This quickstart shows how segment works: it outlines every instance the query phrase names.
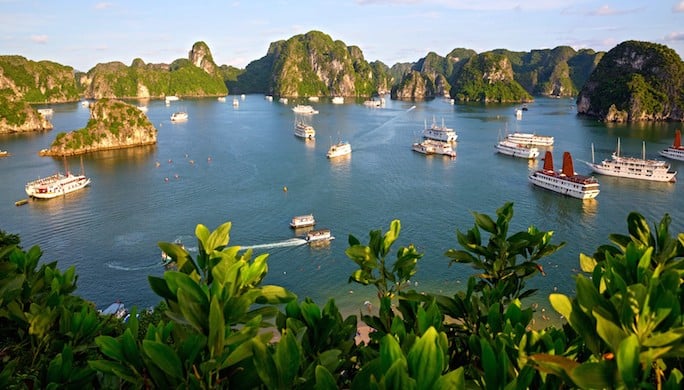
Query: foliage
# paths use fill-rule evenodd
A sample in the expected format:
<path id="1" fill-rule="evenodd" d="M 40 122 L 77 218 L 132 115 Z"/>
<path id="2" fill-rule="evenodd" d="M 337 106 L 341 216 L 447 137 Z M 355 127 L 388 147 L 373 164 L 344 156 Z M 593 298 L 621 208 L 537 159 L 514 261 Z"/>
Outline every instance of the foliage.
<path id="1" fill-rule="evenodd" d="M 684 356 L 684 323 L 682 293 L 682 276 L 684 272 L 684 233 L 675 238 L 669 234 L 670 217 L 666 215 L 651 231 L 643 216 L 631 212 L 628 217 L 629 236 L 615 234 L 610 237 L 615 246 L 602 246 L 593 257 L 582 254 L 580 258 L 581 269 L 592 277 L 576 276 L 577 296 L 572 299 L 562 294 L 551 294 L 550 300 L 555 310 L 564 315 L 592 354 L 586 361 L 579 361 L 538 354 L 532 357 L 542 370 L 555 374 L 580 387 L 679 388 L 683 385 L 681 360 Z"/>
<path id="2" fill-rule="evenodd" d="M 78 100 L 80 91 L 76 84 L 72 67 L 49 61 L 30 61 L 23 57 L 14 55 L 0 56 L 0 72 L 6 78 L 12 81 L 20 96 L 13 96 L 19 100 L 31 103 L 39 103 L 73 101 Z"/>
<path id="3" fill-rule="evenodd" d="M 321 308 L 308 297 L 300 302 L 283 287 L 262 285 L 267 269 L 265 254 L 252 258 L 252 252 L 228 245 L 231 223 L 225 223 L 212 232 L 202 225 L 196 227 L 199 251 L 195 259 L 179 244 L 159 243 L 160 248 L 171 257 L 176 269 L 167 270 L 162 277 L 149 276 L 151 288 L 164 300 L 155 310 L 138 313 L 135 308 L 125 326 L 113 318 L 99 316 L 90 304 L 74 296 L 76 276 L 73 267 L 62 274 L 54 263 L 38 266 L 40 251 L 36 246 L 25 252 L 16 247 L 17 239 L 0 231 L 11 245 L 0 245 L 0 362 L 0 386 L 54 388 L 183 388 L 354 389 L 577 388 L 682 388 L 684 348 L 684 232 L 673 238 L 669 233 L 670 217 L 666 215 L 652 230 L 641 215 L 632 212 L 627 219 L 629 235 L 611 234 L 611 245 L 601 245 L 592 256 L 580 255 L 580 267 L 591 277 L 576 276 L 576 297 L 551 293 L 551 305 L 569 321 L 560 328 L 534 329 L 534 310 L 522 302 L 534 293 L 524 283 L 542 271 L 538 261 L 564 246 L 550 243 L 553 233 L 531 228 L 509 235 L 514 205 L 506 202 L 493 217 L 474 212 L 475 226 L 466 232 L 456 231 L 461 249 L 446 251 L 450 263 L 472 265 L 478 272 L 470 277 L 466 288 L 450 297 L 405 289 L 423 255 L 412 246 L 398 248 L 395 261 L 390 260 L 393 245 L 399 241 L 400 221 L 392 221 L 387 232 L 371 230 L 367 246 L 350 234 L 346 255 L 358 266 L 348 281 L 375 287 L 380 301 L 377 315 L 361 315 L 362 321 L 373 329 L 368 342 L 355 343 L 357 316 L 343 317 L 332 299 Z"/>
<path id="4" fill-rule="evenodd" d="M 508 60 L 506 56 L 489 52 L 470 57 L 461 70 L 452 91 L 452 97 L 462 101 L 499 102 L 518 102 L 533 99 L 513 77 L 513 73 Z"/>
<path id="5" fill-rule="evenodd" d="M 162 277 L 148 276 L 152 290 L 164 299 L 169 308 L 165 313 L 170 322 L 160 321 L 156 326 L 150 325 L 143 341 L 136 340 L 138 321 L 132 318 L 127 329 L 119 338 L 99 337 L 96 342 L 107 359 L 91 362 L 92 367 L 119 378 L 120 382 L 140 386 L 150 382 L 163 387 L 211 388 L 217 386 L 227 386 L 234 381 L 249 388 L 257 384 L 260 377 L 263 381 L 281 380 L 260 372 L 257 378 L 252 359 L 259 360 L 273 334 L 260 331 L 273 325 L 264 321 L 277 315 L 277 305 L 293 300 L 295 296 L 280 286 L 260 285 L 267 272 L 266 254 L 253 258 L 251 248 L 240 255 L 240 246 L 228 246 L 231 223 L 225 223 L 211 233 L 204 225 L 198 225 L 195 231 L 198 242 L 198 254 L 196 260 L 179 244 L 159 242 L 159 247 L 170 256 L 177 269 L 166 271 Z M 277 348 L 290 348 L 290 338 L 282 338 Z"/>

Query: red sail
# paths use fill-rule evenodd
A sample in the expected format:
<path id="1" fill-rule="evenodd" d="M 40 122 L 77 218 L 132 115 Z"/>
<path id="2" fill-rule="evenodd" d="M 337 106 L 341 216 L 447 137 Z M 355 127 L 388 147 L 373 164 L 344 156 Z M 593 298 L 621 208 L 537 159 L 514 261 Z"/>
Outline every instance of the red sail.
<path id="1" fill-rule="evenodd" d="M 544 159 L 544 163 L 543 170 L 546 171 L 552 171 L 554 170 L 552 153 L 550 151 L 546 151 Z"/>
<path id="2" fill-rule="evenodd" d="M 567 176 L 570 177 L 575 176 L 573 164 L 571 156 L 569 152 L 564 152 L 563 157 L 563 162 L 562 173 Z"/>
<path id="3" fill-rule="evenodd" d="M 674 144 L 674 148 L 680 148 L 681 146 L 681 134 L 680 130 L 676 130 L 675 135 Z"/>

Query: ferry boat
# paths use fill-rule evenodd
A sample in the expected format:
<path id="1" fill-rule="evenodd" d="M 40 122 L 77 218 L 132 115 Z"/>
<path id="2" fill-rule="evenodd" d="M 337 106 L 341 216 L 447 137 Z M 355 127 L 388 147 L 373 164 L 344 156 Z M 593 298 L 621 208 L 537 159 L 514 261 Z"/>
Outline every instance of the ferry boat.
<path id="1" fill-rule="evenodd" d="M 336 96 L 332 98 L 332 103 L 335 104 L 343 104 L 344 102 L 344 97 L 340 96 Z"/>
<path id="2" fill-rule="evenodd" d="M 165 99 L 166 102 L 176 101 L 180 98 L 174 95 L 170 95 L 172 96 L 166 96 Z"/>
<path id="3" fill-rule="evenodd" d="M 239 107 L 239 100 L 237 98 L 233 98 L 233 99 L 232 103 L 233 107 Z"/>
<path id="4" fill-rule="evenodd" d="M 352 150 L 349 142 L 343 141 L 339 141 L 337 144 L 331 145 L 326 155 L 329 159 L 350 154 Z"/>
<path id="5" fill-rule="evenodd" d="M 458 136 L 452 128 L 445 127 L 444 120 L 443 118 L 441 127 L 438 125 L 433 117 L 433 122 L 430 128 L 427 127 L 427 122 L 425 123 L 425 127 L 423 133 L 423 137 L 427 139 L 431 139 L 439 141 L 448 142 L 456 142 Z"/>
<path id="6" fill-rule="evenodd" d="M 188 119 L 188 114 L 185 112 L 174 112 L 171 116 L 171 121 L 176 122 L 180 121 L 184 121 Z"/>
<path id="7" fill-rule="evenodd" d="M 217 96 L 217 101 L 221 102 L 223 102 L 221 103 L 226 102 L 226 97 L 224 96 L 219 96 L 218 98 Z"/>
<path id="8" fill-rule="evenodd" d="M 328 229 L 321 229 L 317 230 L 313 230 L 309 231 L 305 237 L 305 240 L 310 244 L 315 242 L 322 241 L 327 241 L 332 240 L 335 238 L 331 235 L 331 231 Z"/>
<path id="9" fill-rule="evenodd" d="M 7 157 L 9 156 L 9 152 L 7 151 L 0 150 L 0 157 Z"/>
<path id="10" fill-rule="evenodd" d="M 59 173 L 54 175 L 28 182 L 25 187 L 25 191 L 28 196 L 31 197 L 43 199 L 49 199 L 65 195 L 72 192 L 80 190 L 86 187 L 92 181 L 84 175 L 74 175 L 68 172 L 66 175 Z"/>
<path id="11" fill-rule="evenodd" d="M 594 147 L 592 143 L 592 163 L 584 162 L 595 172 L 601 174 L 613 176 L 661 182 L 675 182 L 676 171 L 671 173 L 669 164 L 662 160 L 647 160 L 645 157 L 645 142 L 643 143 L 642 158 L 620 156 L 620 141 L 618 137 L 617 151 L 613 152 L 610 159 L 605 159 L 599 163 L 594 163 Z"/>
<path id="12" fill-rule="evenodd" d="M 529 159 L 534 159 L 538 157 L 539 153 L 538 149 L 533 146 L 529 146 L 511 141 L 507 139 L 505 139 L 498 142 L 496 146 L 497 151 L 502 154 L 507 155 L 514 157 Z"/>
<path id="13" fill-rule="evenodd" d="M 298 114 L 308 115 L 312 115 L 320 113 L 311 106 L 309 105 L 297 105 L 291 109 Z"/>
<path id="14" fill-rule="evenodd" d="M 429 139 L 426 139 L 421 142 L 412 144 L 412 150 L 417 152 L 428 155 L 436 154 L 445 155 L 453 158 L 456 157 L 456 153 L 453 149 L 451 143 Z"/>
<path id="15" fill-rule="evenodd" d="M 563 165 L 562 170 L 558 172 L 554 171 L 552 155 L 550 151 L 546 151 L 544 159 L 543 169 L 535 171 L 529 176 L 529 181 L 533 184 L 542 188 L 580 199 L 592 199 L 597 197 L 600 191 L 598 181 L 593 177 L 589 177 L 575 174 L 572 159 L 569 152 L 564 152 L 563 157 Z"/>
<path id="16" fill-rule="evenodd" d="M 528 133 L 514 132 L 506 135 L 506 139 L 512 142 L 525 145 L 538 146 L 545 147 L 549 147 L 553 146 L 554 142 L 554 136 L 549 136 L 537 135 L 533 133 Z"/>
<path id="17" fill-rule="evenodd" d="M 379 99 L 373 99 L 364 101 L 364 105 L 367 107 L 376 108 L 380 108 L 385 106 L 385 101 L 384 97 Z"/>
<path id="18" fill-rule="evenodd" d="M 672 146 L 670 146 L 665 149 L 660 151 L 659 154 L 667 158 L 684 161 L 684 148 L 681 144 L 681 134 L 680 130 L 676 130 L 675 135 L 674 142 Z"/>
<path id="19" fill-rule="evenodd" d="M 302 215 L 293 217 L 291 221 L 290 226 L 291 228 L 296 229 L 305 227 L 314 226 L 316 223 L 314 216 L 312 214 L 308 214 L 306 215 Z"/>
<path id="20" fill-rule="evenodd" d="M 310 139 L 314 139 L 316 133 L 314 127 L 306 124 L 299 120 L 296 124 L 294 134 L 299 137 L 301 138 Z"/>

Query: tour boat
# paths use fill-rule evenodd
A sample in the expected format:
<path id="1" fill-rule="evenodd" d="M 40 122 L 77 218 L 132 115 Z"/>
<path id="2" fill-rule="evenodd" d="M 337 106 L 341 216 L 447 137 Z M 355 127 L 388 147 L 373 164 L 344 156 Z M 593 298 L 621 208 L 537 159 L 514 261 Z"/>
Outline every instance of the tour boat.
<path id="1" fill-rule="evenodd" d="M 65 195 L 72 192 L 80 190 L 86 187 L 91 181 L 90 179 L 83 175 L 74 175 L 68 171 L 66 175 L 59 173 L 43 178 L 38 179 L 27 183 L 25 187 L 25 191 L 28 196 L 36 198 L 47 199 Z"/>
<path id="2" fill-rule="evenodd" d="M 308 214 L 306 215 L 302 215 L 293 217 L 291 221 L 290 226 L 294 229 L 296 229 L 306 227 L 313 226 L 317 223 L 316 222 L 313 215 L 312 214 Z"/>
<path id="3" fill-rule="evenodd" d="M 507 139 L 505 139 L 498 142 L 496 146 L 497 151 L 502 154 L 507 155 L 514 157 L 529 159 L 535 159 L 540 154 L 537 148 L 533 146 L 529 146 L 511 141 Z"/>
<path id="4" fill-rule="evenodd" d="M 523 113 L 522 109 L 516 109 L 515 111 L 515 115 L 517 120 L 522 120 L 522 117 Z"/>
<path id="5" fill-rule="evenodd" d="M 335 104 L 343 104 L 344 102 L 344 97 L 340 96 L 336 96 L 332 98 L 332 103 Z"/>
<path id="6" fill-rule="evenodd" d="M 428 155 L 434 154 L 438 154 L 445 155 L 451 157 L 456 157 L 456 153 L 453 149 L 452 145 L 448 142 L 438 141 L 430 139 L 426 139 L 421 142 L 412 144 L 412 149 L 417 152 Z"/>
<path id="7" fill-rule="evenodd" d="M 673 145 L 668 147 L 665 149 L 660 151 L 659 154 L 667 158 L 684 161 L 684 146 L 681 145 L 681 134 L 680 130 L 676 130 L 675 135 L 674 141 Z"/>
<path id="8" fill-rule="evenodd" d="M 265 99 L 270 102 L 274 101 L 273 100 L 273 96 L 271 95 L 265 95 Z"/>
<path id="9" fill-rule="evenodd" d="M 0 157 L 5 157 L 9 156 L 9 152 L 7 151 L 0 150 Z"/>
<path id="10" fill-rule="evenodd" d="M 448 142 L 456 142 L 458 136 L 452 128 L 445 127 L 444 120 L 443 118 L 441 127 L 438 125 L 433 117 L 433 122 L 430 128 L 427 127 L 427 123 L 425 123 L 425 127 L 423 133 L 423 137 L 427 139 L 431 139 L 439 141 Z"/>
<path id="11" fill-rule="evenodd" d="M 529 181 L 534 185 L 569 196 L 581 199 L 589 199 L 596 198 L 600 192 L 598 181 L 593 177 L 589 177 L 575 174 L 572 159 L 569 152 L 564 152 L 563 157 L 563 165 L 562 170 L 558 172 L 554 171 L 552 155 L 550 151 L 546 151 L 544 162 L 543 169 L 535 171 L 529 176 Z"/>
<path id="12" fill-rule="evenodd" d="M 117 301 L 111 304 L 105 309 L 98 311 L 103 315 L 111 315 L 115 317 L 115 318 L 124 319 L 128 316 L 129 313 L 124 304 L 117 300 Z"/>
<path id="13" fill-rule="evenodd" d="M 320 113 L 311 106 L 309 105 L 297 105 L 291 109 L 298 114 L 308 115 L 312 115 Z"/>
<path id="14" fill-rule="evenodd" d="M 594 163 L 594 147 L 592 143 L 592 163 L 584 162 L 595 172 L 601 174 L 613 176 L 661 182 L 676 182 L 676 172 L 669 171 L 670 165 L 662 160 L 649 160 L 645 158 L 645 142 L 643 143 L 642 152 L 642 158 L 620 156 L 620 140 L 618 137 L 617 151 L 613 152 L 610 159 L 605 159 L 599 163 Z"/>
<path id="15" fill-rule="evenodd" d="M 309 243 L 320 241 L 327 241 L 332 240 L 335 238 L 331 235 L 331 231 L 328 229 L 320 229 L 318 230 L 313 230 L 309 231 L 305 237 L 305 240 Z"/>
<path id="16" fill-rule="evenodd" d="M 299 137 L 302 138 L 310 139 L 314 139 L 316 133 L 314 127 L 310 125 L 308 125 L 300 121 L 298 121 L 295 127 L 295 129 L 294 134 Z"/>
<path id="17" fill-rule="evenodd" d="M 175 101 L 179 100 L 179 97 L 175 96 L 176 95 L 172 95 L 170 96 L 166 96 L 165 99 L 166 102 Z"/>
<path id="18" fill-rule="evenodd" d="M 280 99 L 279 97 L 279 102 L 283 104 L 288 104 L 288 98 L 282 97 Z"/>
<path id="19" fill-rule="evenodd" d="M 188 119 L 188 114 L 185 112 L 174 112 L 171 116 L 171 121 L 176 122 L 180 121 L 184 121 Z"/>
<path id="20" fill-rule="evenodd" d="M 239 107 L 239 100 L 237 98 L 233 98 L 232 105 L 235 107 Z"/>
<path id="21" fill-rule="evenodd" d="M 328 159 L 329 158 L 333 158 L 350 154 L 352 150 L 349 142 L 343 141 L 339 141 L 337 144 L 331 145 L 326 155 Z"/>
<path id="22" fill-rule="evenodd" d="M 223 102 L 221 103 L 226 102 L 226 97 L 224 96 L 219 96 L 218 98 L 217 96 L 217 101 L 221 102 Z"/>
<path id="23" fill-rule="evenodd" d="M 384 98 L 380 98 L 379 100 L 375 99 L 368 100 L 364 101 L 364 105 L 368 107 L 375 108 L 385 107 L 385 102 Z"/>
<path id="24" fill-rule="evenodd" d="M 554 142 L 554 136 L 549 136 L 537 135 L 533 133 L 527 133 L 515 132 L 506 135 L 506 139 L 519 144 L 535 146 L 548 147 L 553 146 Z"/>

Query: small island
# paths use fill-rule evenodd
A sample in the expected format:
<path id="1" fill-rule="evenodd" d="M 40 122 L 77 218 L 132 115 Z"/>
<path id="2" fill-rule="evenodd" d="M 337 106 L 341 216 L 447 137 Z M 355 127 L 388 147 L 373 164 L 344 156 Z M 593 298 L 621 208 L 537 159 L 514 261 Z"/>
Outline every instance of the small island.
<path id="1" fill-rule="evenodd" d="M 145 114 L 136 107 L 119 100 L 111 99 L 101 99 L 91 106 L 90 119 L 86 127 L 67 133 L 62 132 L 57 135 L 50 148 L 41 150 L 39 154 L 43 156 L 69 156 L 104 150 L 118 149 L 157 144 L 157 131 Z"/>

